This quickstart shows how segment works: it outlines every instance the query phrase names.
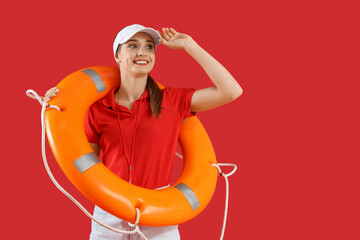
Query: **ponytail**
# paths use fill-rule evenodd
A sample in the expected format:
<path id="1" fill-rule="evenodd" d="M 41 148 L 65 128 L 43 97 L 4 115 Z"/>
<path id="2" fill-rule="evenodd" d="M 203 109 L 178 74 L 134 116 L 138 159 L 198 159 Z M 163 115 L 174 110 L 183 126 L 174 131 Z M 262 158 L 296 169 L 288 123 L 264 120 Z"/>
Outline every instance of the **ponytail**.
<path id="1" fill-rule="evenodd" d="M 146 87 L 147 87 L 149 91 L 150 101 L 150 106 L 153 117 L 154 116 L 158 118 L 161 112 L 161 107 L 163 95 L 159 87 L 155 81 L 148 75 Z"/>

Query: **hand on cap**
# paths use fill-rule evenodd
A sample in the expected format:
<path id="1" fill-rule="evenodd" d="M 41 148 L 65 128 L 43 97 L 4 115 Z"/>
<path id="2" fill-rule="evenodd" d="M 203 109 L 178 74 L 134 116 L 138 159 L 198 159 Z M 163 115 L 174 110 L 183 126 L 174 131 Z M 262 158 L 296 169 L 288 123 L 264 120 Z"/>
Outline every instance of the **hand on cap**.
<path id="1" fill-rule="evenodd" d="M 187 45 L 192 39 L 190 36 L 182 33 L 177 32 L 172 28 L 162 28 L 162 32 L 158 31 L 161 36 L 161 43 L 169 48 L 174 49 L 185 49 L 185 48 Z"/>

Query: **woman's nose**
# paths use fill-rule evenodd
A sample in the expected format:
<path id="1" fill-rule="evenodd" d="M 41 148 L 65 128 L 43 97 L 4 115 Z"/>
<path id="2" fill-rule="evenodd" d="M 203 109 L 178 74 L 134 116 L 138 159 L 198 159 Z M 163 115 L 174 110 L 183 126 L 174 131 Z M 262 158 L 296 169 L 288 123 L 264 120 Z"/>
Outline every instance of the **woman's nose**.
<path id="1" fill-rule="evenodd" d="M 143 49 L 139 48 L 138 55 L 139 56 L 141 56 L 146 55 L 145 51 Z"/>

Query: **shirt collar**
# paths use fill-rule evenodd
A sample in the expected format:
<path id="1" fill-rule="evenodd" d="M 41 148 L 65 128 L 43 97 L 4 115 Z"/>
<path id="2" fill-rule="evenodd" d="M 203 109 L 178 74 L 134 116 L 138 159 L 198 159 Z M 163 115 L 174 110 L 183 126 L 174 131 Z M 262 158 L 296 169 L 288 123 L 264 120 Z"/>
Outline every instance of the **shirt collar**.
<path id="1" fill-rule="evenodd" d="M 119 87 L 111 90 L 102 100 L 102 102 L 106 107 L 115 109 L 116 104 L 114 94 L 117 90 L 118 92 Z M 148 88 L 146 88 L 146 89 L 142 95 L 142 96 L 135 101 L 147 98 L 150 99 L 149 92 Z"/>

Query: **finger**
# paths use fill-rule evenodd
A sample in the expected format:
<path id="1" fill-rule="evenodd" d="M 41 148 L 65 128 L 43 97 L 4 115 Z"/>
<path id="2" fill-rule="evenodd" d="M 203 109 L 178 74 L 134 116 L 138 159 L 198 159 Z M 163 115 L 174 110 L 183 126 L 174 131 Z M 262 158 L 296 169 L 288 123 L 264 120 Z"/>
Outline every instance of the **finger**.
<path id="1" fill-rule="evenodd" d="M 57 87 L 56 86 L 52 88 L 47 91 L 56 91 Z"/>
<path id="2" fill-rule="evenodd" d="M 176 35 L 177 32 L 172 28 L 170 28 L 170 32 L 174 35 Z"/>
<path id="3" fill-rule="evenodd" d="M 61 90 L 59 89 L 56 87 L 51 89 L 46 93 L 57 93 Z"/>
<path id="4" fill-rule="evenodd" d="M 167 32 L 167 33 L 170 38 L 174 36 L 174 35 L 170 29 L 168 28 L 166 28 Z"/>
<path id="5" fill-rule="evenodd" d="M 53 93 L 46 94 L 45 97 L 46 98 L 49 100 L 54 97 L 57 96 L 57 92 L 53 92 Z"/>
<path id="6" fill-rule="evenodd" d="M 167 33 L 171 40 L 171 38 L 175 35 L 169 30 L 171 29 L 167 28 L 166 27 Z"/>
<path id="7" fill-rule="evenodd" d="M 156 31 L 158 32 L 160 36 L 160 40 L 164 39 L 161 31 L 159 30 Z"/>
<path id="8" fill-rule="evenodd" d="M 52 92 L 48 92 L 44 95 L 47 96 L 56 96 L 58 92 L 56 91 L 50 91 Z"/>
<path id="9" fill-rule="evenodd" d="M 167 40 L 168 42 L 169 38 L 169 37 L 166 33 L 166 28 L 162 28 L 162 35 L 163 39 Z"/>
<path id="10" fill-rule="evenodd" d="M 50 99 L 56 96 L 56 94 L 52 94 L 50 95 L 45 95 L 45 99 L 46 98 Z"/>
<path id="11" fill-rule="evenodd" d="M 48 90 L 45 95 L 53 93 L 58 92 L 56 88 L 52 88 Z"/>
<path id="12" fill-rule="evenodd" d="M 48 92 L 44 95 L 46 96 L 48 96 L 53 95 L 58 93 L 54 91 L 49 91 L 51 92 Z"/>
<path id="13" fill-rule="evenodd" d="M 159 39 L 161 44 L 167 45 L 165 44 L 167 43 L 166 39 L 163 38 L 162 33 L 158 30 L 159 33 L 161 38 Z"/>
<path id="14" fill-rule="evenodd" d="M 165 28 L 162 29 L 163 33 L 163 37 L 168 41 L 169 41 L 170 37 L 167 32 L 167 29 Z"/>

